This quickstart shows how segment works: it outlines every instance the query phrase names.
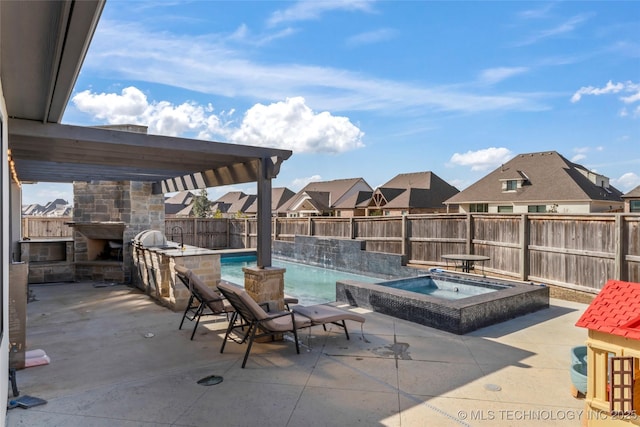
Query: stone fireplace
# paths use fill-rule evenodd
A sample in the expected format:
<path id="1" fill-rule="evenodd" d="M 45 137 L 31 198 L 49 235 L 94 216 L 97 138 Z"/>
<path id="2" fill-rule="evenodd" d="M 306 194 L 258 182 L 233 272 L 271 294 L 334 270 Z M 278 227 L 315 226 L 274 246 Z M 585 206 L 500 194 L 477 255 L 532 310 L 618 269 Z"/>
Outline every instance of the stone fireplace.
<path id="1" fill-rule="evenodd" d="M 164 230 L 164 198 L 162 194 L 152 194 L 151 183 L 127 181 L 92 181 L 90 182 L 74 182 L 74 212 L 73 221 L 68 224 L 74 228 L 75 279 L 82 280 L 106 281 L 129 284 L 133 267 L 131 241 L 139 232 L 148 229 Z"/>

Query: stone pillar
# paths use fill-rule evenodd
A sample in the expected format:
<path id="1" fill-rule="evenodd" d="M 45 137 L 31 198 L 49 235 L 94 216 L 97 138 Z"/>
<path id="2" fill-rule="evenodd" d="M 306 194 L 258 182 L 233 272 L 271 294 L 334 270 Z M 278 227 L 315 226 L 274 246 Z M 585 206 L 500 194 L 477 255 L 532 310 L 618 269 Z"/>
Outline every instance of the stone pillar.
<path id="1" fill-rule="evenodd" d="M 287 269 L 276 267 L 267 267 L 263 268 L 251 267 L 244 267 L 243 270 L 245 274 L 245 289 L 250 296 L 259 304 L 267 302 L 271 311 L 280 311 L 285 309 L 284 302 L 284 274 Z M 264 337 L 264 339 L 259 339 L 255 341 L 261 342 L 270 341 L 270 337 Z M 275 336 L 275 339 L 282 339 L 282 337 Z"/>

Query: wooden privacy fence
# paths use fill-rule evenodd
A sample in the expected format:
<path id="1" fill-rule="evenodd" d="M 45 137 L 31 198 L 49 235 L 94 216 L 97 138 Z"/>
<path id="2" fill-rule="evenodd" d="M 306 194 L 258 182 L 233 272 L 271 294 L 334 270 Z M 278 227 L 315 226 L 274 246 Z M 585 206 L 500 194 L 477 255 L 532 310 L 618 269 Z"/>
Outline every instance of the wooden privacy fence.
<path id="1" fill-rule="evenodd" d="M 298 235 L 363 240 L 367 251 L 403 254 L 408 263 L 436 266 L 446 265 L 441 255 L 469 253 L 487 256 L 491 259 L 484 264 L 485 271 L 513 277 L 522 280 L 556 285 L 579 290 L 597 292 L 609 278 L 640 282 L 640 214 L 594 214 L 572 215 L 542 214 L 423 214 L 389 217 L 365 217 L 343 218 L 328 217 L 274 218 L 272 226 L 273 239 L 291 241 Z M 167 219 L 167 231 L 175 221 L 222 221 L 217 238 L 210 248 L 255 248 L 257 241 L 257 224 L 255 219 Z"/>
<path id="2" fill-rule="evenodd" d="M 273 239 L 291 241 L 298 235 L 363 240 L 367 251 L 402 254 L 409 263 L 435 266 L 446 265 L 442 258 L 444 254 L 474 253 L 491 257 L 484 265 L 485 271 L 525 280 L 596 292 L 610 279 L 640 282 L 640 215 L 635 213 L 569 215 L 545 214 L 429 214 L 383 217 L 365 217 L 343 218 L 329 217 L 273 218 L 272 229 Z M 213 249 L 240 248 L 255 248 L 257 244 L 257 223 L 255 219 L 172 218 L 165 221 L 165 233 L 170 240 L 180 241 L 180 226 L 185 244 Z M 46 218 L 24 217 L 23 222 L 23 236 L 31 238 L 72 237 L 72 229 L 65 225 L 71 218 Z"/>
<path id="3" fill-rule="evenodd" d="M 39 238 L 73 237 L 73 229 L 64 223 L 72 221 L 72 217 L 22 217 L 22 237 L 32 239 Z"/>

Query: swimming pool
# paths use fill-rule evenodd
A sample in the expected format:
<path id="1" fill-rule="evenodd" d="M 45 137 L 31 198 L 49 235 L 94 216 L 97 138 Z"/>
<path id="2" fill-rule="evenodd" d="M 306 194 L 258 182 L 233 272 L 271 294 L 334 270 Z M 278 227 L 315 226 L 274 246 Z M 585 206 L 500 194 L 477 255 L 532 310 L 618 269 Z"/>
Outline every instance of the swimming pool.
<path id="1" fill-rule="evenodd" d="M 305 305 L 319 304 L 336 301 L 336 282 L 342 280 L 354 280 L 366 283 L 372 283 L 381 280 L 372 277 L 292 262 L 274 258 L 272 263 L 274 267 L 279 267 L 287 269 L 284 275 L 284 290 L 285 294 L 298 298 L 300 304 Z M 256 265 L 256 256 L 250 255 L 246 256 L 222 256 L 221 261 L 221 279 L 240 285 L 244 285 L 244 276 L 243 267 L 252 267 Z"/>

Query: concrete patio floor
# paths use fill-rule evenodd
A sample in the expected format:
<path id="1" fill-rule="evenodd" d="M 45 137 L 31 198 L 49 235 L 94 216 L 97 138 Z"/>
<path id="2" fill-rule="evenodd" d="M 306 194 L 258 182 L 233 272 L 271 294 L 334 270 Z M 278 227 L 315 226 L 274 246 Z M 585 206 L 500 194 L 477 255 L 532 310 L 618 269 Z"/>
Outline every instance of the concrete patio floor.
<path id="1" fill-rule="evenodd" d="M 199 328 L 193 341 L 189 340 L 193 323 L 178 331 L 181 315 L 161 306 L 137 289 L 120 285 L 97 287 L 92 282 L 30 285 L 37 300 L 28 304 L 27 350 L 44 349 L 52 363 L 17 371 L 17 383 L 21 394 L 44 398 L 48 403 L 28 409 L 15 408 L 8 411 L 6 426 L 81 426 L 85 427 L 184 426 L 511 426 L 515 425 L 580 426 L 585 402 L 570 395 L 570 347 L 584 344 L 587 331 L 573 326 L 587 305 L 552 299 L 551 308 L 460 336 L 378 314 L 355 309 L 366 317 L 364 340 L 358 324 L 350 323 L 351 341 L 335 325 L 326 332 L 320 327 L 301 331 L 301 354 L 297 355 L 292 340 L 254 345 L 245 370 L 240 367 L 246 346 L 228 342 L 224 355 L 219 351 L 227 322 L 207 320 Z M 224 377 L 222 384 L 201 386 L 196 381 L 213 374 Z"/>

